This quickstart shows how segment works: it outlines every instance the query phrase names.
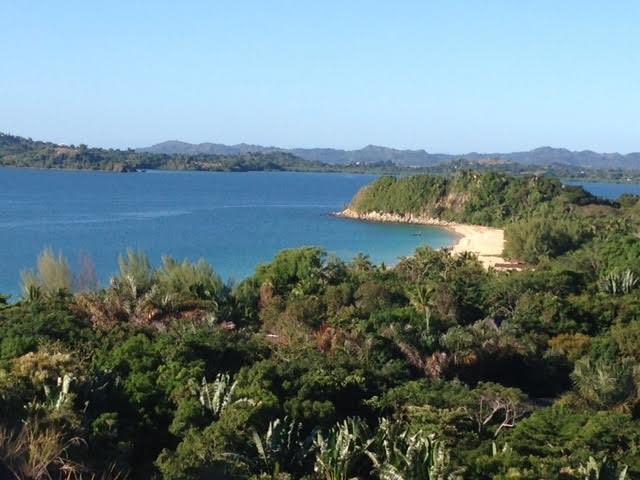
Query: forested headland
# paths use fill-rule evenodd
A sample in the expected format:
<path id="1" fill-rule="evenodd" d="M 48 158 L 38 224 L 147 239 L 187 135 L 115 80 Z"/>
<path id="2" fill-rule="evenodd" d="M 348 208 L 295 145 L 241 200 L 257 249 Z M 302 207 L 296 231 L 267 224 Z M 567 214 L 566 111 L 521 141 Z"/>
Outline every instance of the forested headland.
<path id="1" fill-rule="evenodd" d="M 508 252 L 530 264 L 523 272 L 499 272 L 483 268 L 475 256 L 422 248 L 392 267 L 372 264 L 364 254 L 346 263 L 314 247 L 283 251 L 242 282 L 227 285 L 206 262 L 178 261 L 167 256 L 155 267 L 142 251 L 124 251 L 110 284 L 100 287 L 87 258 L 74 270 L 62 255 L 46 250 L 22 276 L 23 294 L 19 299 L 0 299 L 0 463 L 4 476 L 20 478 L 299 479 L 345 480 L 350 478 L 397 479 L 631 479 L 640 476 L 640 205 L 640 198 L 628 195 L 609 203 L 550 179 L 464 174 L 446 181 L 438 177 L 380 180 L 358 195 L 352 208 L 418 213 L 506 227 Z"/>
<path id="2" fill-rule="evenodd" d="M 429 175 L 419 175 L 400 178 L 385 176 L 362 188 L 346 208 L 344 215 L 364 219 L 385 216 L 391 221 L 431 222 L 456 222 L 504 228 L 506 245 L 504 255 L 509 258 L 536 263 L 544 258 L 560 255 L 590 242 L 598 231 L 608 231 L 629 220 L 619 202 L 635 202 L 635 196 L 626 196 L 615 202 L 596 197 L 579 186 L 565 185 L 556 178 L 533 176 L 512 176 L 500 173 L 463 171 L 448 177 Z"/>

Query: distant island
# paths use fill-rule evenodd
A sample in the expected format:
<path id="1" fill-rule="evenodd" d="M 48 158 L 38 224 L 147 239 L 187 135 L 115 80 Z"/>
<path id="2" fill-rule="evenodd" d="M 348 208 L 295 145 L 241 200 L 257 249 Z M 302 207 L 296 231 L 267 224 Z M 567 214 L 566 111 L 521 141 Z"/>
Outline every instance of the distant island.
<path id="1" fill-rule="evenodd" d="M 332 149 L 283 149 L 242 144 L 233 146 L 214 144 L 193 145 L 180 142 L 168 142 L 147 148 L 127 150 L 95 148 L 84 145 L 64 145 L 0 133 L 0 167 L 93 170 L 117 172 L 133 172 L 145 170 L 176 170 L 230 172 L 269 171 L 334 172 L 406 175 L 420 173 L 450 175 L 463 170 L 502 172 L 514 175 L 543 175 L 566 179 L 620 182 L 640 182 L 640 154 L 599 154 L 544 148 L 525 153 L 447 155 L 431 154 L 421 151 L 394 150 L 383 147 L 370 147 L 350 152 Z"/>

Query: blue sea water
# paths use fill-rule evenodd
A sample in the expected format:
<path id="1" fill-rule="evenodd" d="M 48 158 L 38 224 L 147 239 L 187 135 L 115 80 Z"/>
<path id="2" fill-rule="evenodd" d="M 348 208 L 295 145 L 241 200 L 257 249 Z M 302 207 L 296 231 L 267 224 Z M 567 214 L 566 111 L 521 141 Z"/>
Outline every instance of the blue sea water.
<path id="1" fill-rule="evenodd" d="M 311 245 L 318 246 L 347 260 L 359 253 L 366 253 L 376 262 L 395 263 L 400 256 L 409 255 L 422 243 L 438 248 L 454 243 L 454 235 L 440 228 L 421 226 L 371 223 L 335 218 L 331 213 L 341 210 L 361 187 L 375 179 L 374 175 L 277 172 L 226 173 L 192 172 L 152 172 L 125 174 L 61 171 L 0 169 L 0 292 L 18 295 L 20 272 L 34 265 L 38 254 L 47 247 L 62 251 L 73 265 L 81 254 L 88 254 L 94 261 L 102 283 L 106 283 L 117 267 L 117 257 L 129 247 L 145 250 L 156 265 L 163 254 L 170 254 L 176 258 L 207 259 L 224 279 L 239 280 L 251 274 L 259 263 L 269 261 L 281 249 Z M 640 193 L 640 184 L 587 183 L 583 186 L 594 194 L 615 199 L 622 193 Z"/>
<path id="2" fill-rule="evenodd" d="M 581 185 L 588 191 L 595 195 L 606 198 L 611 200 L 615 200 L 625 193 L 640 195 L 640 184 L 628 183 L 616 183 L 594 182 L 583 183 L 571 182 L 570 183 Z"/>
<path id="3" fill-rule="evenodd" d="M 368 254 L 376 262 L 395 263 L 399 256 L 411 254 L 422 243 L 438 248 L 453 243 L 454 237 L 446 230 L 430 227 L 369 223 L 336 218 L 329 214 L 340 210 L 362 186 L 376 178 L 371 175 L 302 173 L 266 173 L 153 172 L 126 174 L 86 172 L 0 169 L 0 292 L 18 295 L 20 271 L 33 266 L 38 254 L 46 247 L 63 251 L 73 266 L 81 253 L 89 254 L 95 263 L 102 282 L 106 283 L 117 267 L 117 257 L 129 247 L 143 249 L 157 265 L 162 255 L 169 254 L 176 258 L 207 259 L 224 279 L 241 279 L 253 272 L 258 263 L 269 261 L 280 249 L 310 245 L 320 246 L 344 259 L 349 259 L 361 252 Z"/>

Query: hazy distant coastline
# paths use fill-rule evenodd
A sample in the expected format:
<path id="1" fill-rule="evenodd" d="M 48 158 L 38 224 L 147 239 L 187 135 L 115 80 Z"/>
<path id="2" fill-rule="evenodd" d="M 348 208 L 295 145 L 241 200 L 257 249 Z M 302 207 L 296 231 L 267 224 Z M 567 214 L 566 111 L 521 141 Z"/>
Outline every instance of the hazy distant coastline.
<path id="1" fill-rule="evenodd" d="M 543 148 L 527 152 L 507 154 L 467 154 L 463 156 L 432 154 L 421 151 L 398 150 L 371 146 L 360 150 L 348 151 L 329 149 L 297 149 L 289 150 L 251 145 L 226 146 L 217 144 L 192 145 L 181 142 L 170 142 L 145 149 L 130 149 L 122 150 L 90 147 L 86 145 L 65 145 L 0 133 L 0 167 L 106 171 L 111 172 L 134 172 L 144 170 L 178 170 L 224 172 L 275 171 L 360 173 L 399 175 L 421 173 L 440 175 L 450 175 L 462 170 L 503 172 L 515 175 L 548 176 L 578 181 L 640 182 L 640 154 L 597 154 L 593 152 L 571 152 L 567 150 Z M 600 169 L 589 165 L 604 165 Z"/>
<path id="2" fill-rule="evenodd" d="M 420 167 L 433 166 L 438 164 L 460 160 L 473 162 L 487 160 L 498 160 L 533 165 L 544 165 L 561 164 L 591 168 L 620 168 L 633 169 L 640 168 L 640 152 L 624 154 L 618 153 L 600 153 L 589 150 L 573 151 L 564 148 L 542 147 L 528 151 L 501 153 L 481 153 L 475 152 L 456 154 L 430 153 L 422 149 L 416 150 L 390 148 L 382 146 L 370 145 L 354 150 L 348 150 L 329 148 L 293 148 L 289 149 L 272 146 L 266 146 L 242 143 L 234 145 L 228 145 L 217 143 L 203 143 L 195 144 L 179 141 L 167 141 L 136 150 L 140 152 L 191 155 L 236 155 L 252 153 L 289 153 L 305 160 L 333 164 L 344 164 L 390 162 L 401 166 Z"/>

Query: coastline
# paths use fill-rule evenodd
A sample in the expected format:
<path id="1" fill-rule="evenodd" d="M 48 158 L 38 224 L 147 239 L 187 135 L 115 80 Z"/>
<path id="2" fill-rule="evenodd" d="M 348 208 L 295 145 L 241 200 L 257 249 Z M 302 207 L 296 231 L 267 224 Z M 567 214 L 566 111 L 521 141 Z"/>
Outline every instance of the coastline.
<path id="1" fill-rule="evenodd" d="M 502 255 L 504 247 L 504 230 L 498 228 L 445 221 L 430 217 L 418 215 L 403 215 L 375 212 L 359 213 L 347 207 L 342 211 L 334 214 L 339 217 L 358 220 L 391 223 L 403 223 L 441 227 L 453 233 L 457 238 L 456 242 L 450 247 L 453 253 L 470 252 L 476 254 L 485 268 L 493 267 L 497 264 L 506 262 Z"/>

